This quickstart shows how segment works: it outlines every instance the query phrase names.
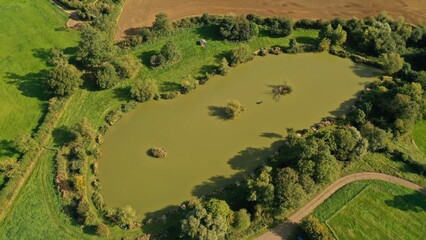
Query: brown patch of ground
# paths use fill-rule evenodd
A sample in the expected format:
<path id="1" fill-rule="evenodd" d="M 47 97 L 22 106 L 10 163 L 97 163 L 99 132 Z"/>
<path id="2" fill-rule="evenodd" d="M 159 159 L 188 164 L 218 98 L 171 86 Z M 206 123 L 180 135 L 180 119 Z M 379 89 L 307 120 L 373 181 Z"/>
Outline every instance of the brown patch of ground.
<path id="1" fill-rule="evenodd" d="M 164 12 L 173 20 L 189 16 L 199 15 L 206 13 L 220 15 L 231 14 L 246 14 L 253 13 L 262 16 L 287 16 L 296 19 L 330 19 L 338 17 L 347 18 L 355 17 L 362 18 L 369 16 L 376 15 L 382 11 L 388 12 L 391 16 L 396 17 L 402 16 L 409 21 L 416 24 L 426 24 L 426 0 L 366 0 L 362 1 L 356 0 L 126 0 L 118 24 L 115 36 L 117 38 L 122 38 L 131 33 L 135 29 L 146 26 L 150 26 L 154 20 L 157 13 Z"/>

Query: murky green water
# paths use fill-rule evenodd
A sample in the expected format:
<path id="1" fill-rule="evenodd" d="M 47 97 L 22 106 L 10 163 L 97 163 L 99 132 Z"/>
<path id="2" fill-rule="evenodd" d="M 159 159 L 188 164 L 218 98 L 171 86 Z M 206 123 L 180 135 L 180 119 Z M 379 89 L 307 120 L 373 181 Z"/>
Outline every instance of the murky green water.
<path id="1" fill-rule="evenodd" d="M 286 128 L 291 127 L 298 129 L 307 128 L 324 117 L 333 115 L 341 111 L 371 77 L 377 74 L 377 70 L 353 63 L 349 60 L 326 54 L 300 54 L 292 55 L 269 56 L 264 58 L 259 57 L 251 62 L 232 69 L 226 77 L 218 76 L 189 94 L 170 100 L 154 101 L 142 104 L 135 110 L 129 113 L 107 133 L 103 147 L 103 156 L 99 163 L 100 169 L 100 178 L 103 186 L 102 193 L 108 206 L 122 206 L 129 204 L 135 208 L 139 215 L 150 213 L 206 193 L 235 180 L 235 176 L 258 166 L 270 153 L 269 147 L 285 133 Z M 238 99 L 245 107 L 245 111 L 237 120 L 223 120 L 218 109 L 231 99 Z M 270 85 L 279 84 L 286 81 L 293 86 L 294 92 L 278 101 L 273 100 Z M 168 149 L 168 157 L 164 159 L 155 159 L 147 155 L 147 149 L 157 146 Z M 255 103 L 263 100 L 262 104 Z"/>

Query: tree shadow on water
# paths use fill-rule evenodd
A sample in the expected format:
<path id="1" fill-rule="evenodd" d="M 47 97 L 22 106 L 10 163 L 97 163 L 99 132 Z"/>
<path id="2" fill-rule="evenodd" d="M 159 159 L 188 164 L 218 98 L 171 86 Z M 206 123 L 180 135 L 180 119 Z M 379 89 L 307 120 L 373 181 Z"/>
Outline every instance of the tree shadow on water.
<path id="1" fill-rule="evenodd" d="M 426 189 L 423 189 L 423 194 L 419 192 L 417 192 L 410 194 L 400 195 L 396 196 L 391 200 L 386 200 L 385 202 L 388 206 L 399 209 L 403 211 L 410 211 L 418 213 L 421 212 L 426 212 Z"/>
<path id="2" fill-rule="evenodd" d="M 358 76 L 362 78 L 370 78 L 377 77 L 381 75 L 381 71 L 378 69 L 371 67 L 369 67 L 363 64 L 359 64 L 355 63 L 350 67 L 354 73 Z"/>
<path id="3" fill-rule="evenodd" d="M 225 107 L 215 106 L 208 106 L 209 114 L 211 116 L 213 116 L 217 118 L 217 119 L 224 120 L 229 120 L 229 118 L 226 113 L 226 109 Z"/>
<path id="4" fill-rule="evenodd" d="M 270 132 L 265 132 L 263 133 L 259 136 L 267 138 L 272 138 L 270 139 L 275 138 L 279 139 L 283 138 L 283 136 L 279 134 Z"/>

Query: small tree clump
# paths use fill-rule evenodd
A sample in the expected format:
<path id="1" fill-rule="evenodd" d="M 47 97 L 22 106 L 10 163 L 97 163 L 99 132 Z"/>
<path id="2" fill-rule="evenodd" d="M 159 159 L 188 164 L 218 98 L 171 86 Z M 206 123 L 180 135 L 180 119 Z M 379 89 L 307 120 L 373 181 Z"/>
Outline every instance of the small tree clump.
<path id="1" fill-rule="evenodd" d="M 285 82 L 282 84 L 272 86 L 272 92 L 273 96 L 275 99 L 279 99 L 280 97 L 284 95 L 289 94 L 293 91 L 293 88 L 287 83 Z"/>
<path id="2" fill-rule="evenodd" d="M 318 51 L 323 52 L 329 51 L 331 43 L 331 41 L 327 38 L 325 38 L 321 40 L 318 45 Z"/>
<path id="3" fill-rule="evenodd" d="M 230 61 L 231 66 L 235 66 L 241 63 L 244 63 L 253 59 L 253 56 L 251 52 L 249 47 L 246 45 L 240 45 L 239 47 L 233 50 L 232 50 L 231 54 Z"/>
<path id="4" fill-rule="evenodd" d="M 305 218 L 302 221 L 300 225 L 301 227 L 308 236 L 308 239 L 323 240 L 329 240 L 333 239 L 331 235 L 324 225 L 320 223 L 320 222 L 317 218 L 312 215 L 310 215 Z"/>
<path id="5" fill-rule="evenodd" d="M 131 94 L 131 97 L 140 102 L 142 102 L 150 100 L 155 98 L 158 97 L 159 93 L 158 87 L 155 81 L 149 80 L 145 81 L 140 81 L 136 83 L 132 86 L 130 90 Z"/>
<path id="6" fill-rule="evenodd" d="M 49 71 L 47 83 L 48 86 L 52 92 L 54 94 L 58 96 L 64 96 L 72 94 L 74 92 L 83 84 L 83 80 L 81 78 L 82 74 L 76 67 L 68 63 L 63 61 L 59 61 L 56 66 Z"/>
<path id="7" fill-rule="evenodd" d="M 107 225 L 103 223 L 100 223 L 96 228 L 96 234 L 101 237 L 108 237 L 110 235 L 110 231 Z"/>
<path id="8" fill-rule="evenodd" d="M 228 73 L 230 68 L 229 65 L 229 64 L 226 58 L 224 56 L 221 61 L 218 68 L 218 73 L 224 76 Z"/>
<path id="9" fill-rule="evenodd" d="M 158 147 L 154 147 L 150 149 L 150 153 L 151 153 L 153 157 L 158 158 L 163 158 L 167 157 L 167 152 L 164 148 Z"/>
<path id="10" fill-rule="evenodd" d="M 114 87 L 119 81 L 119 77 L 117 72 L 115 68 L 112 64 L 108 63 L 106 63 L 101 69 L 97 71 L 96 76 L 96 83 L 99 88 L 104 89 L 108 89 Z"/>
<path id="11" fill-rule="evenodd" d="M 382 54 L 381 57 L 380 56 L 383 65 L 382 67 L 384 72 L 387 74 L 391 75 L 401 70 L 404 64 L 404 59 L 397 53 L 385 53 L 387 54 Z"/>
<path id="12" fill-rule="evenodd" d="M 167 14 L 163 13 L 160 13 L 155 16 L 156 18 L 154 22 L 153 21 L 152 29 L 156 34 L 161 35 L 170 35 L 173 31 L 173 26 L 171 22 L 168 18 Z"/>
<path id="13" fill-rule="evenodd" d="M 238 117 L 244 110 L 244 106 L 237 100 L 232 100 L 228 101 L 225 107 L 225 112 L 229 118 L 234 119 Z"/>

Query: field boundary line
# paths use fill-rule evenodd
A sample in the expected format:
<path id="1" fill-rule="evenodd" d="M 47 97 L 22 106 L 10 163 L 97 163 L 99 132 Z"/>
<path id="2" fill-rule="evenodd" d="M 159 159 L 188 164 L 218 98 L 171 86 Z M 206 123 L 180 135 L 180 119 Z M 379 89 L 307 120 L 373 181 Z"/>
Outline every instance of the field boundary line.
<path id="1" fill-rule="evenodd" d="M 334 213 L 327 219 L 325 221 L 326 225 L 332 233 L 334 237 L 338 240 L 339 240 L 338 236 L 337 235 L 332 228 L 329 223 L 329 221 L 342 211 L 342 210 L 346 208 L 346 206 L 352 202 L 362 194 L 368 189 L 371 187 L 371 184 L 370 184 L 366 186 L 353 197 L 348 201 L 339 209 Z"/>
<path id="2" fill-rule="evenodd" d="M 2 210 L 0 213 L 0 225 L 4 221 L 10 212 L 12 208 L 11 206 L 14 204 L 23 187 L 25 186 L 37 165 L 38 165 L 40 158 L 42 157 L 46 150 L 44 147 L 49 143 L 52 138 L 52 133 L 53 129 L 58 125 L 59 120 L 62 116 L 70 101 L 70 97 L 63 100 L 65 102 L 58 114 L 55 118 L 56 118 L 51 130 L 48 135 L 44 139 L 40 141 L 38 150 L 36 154 L 33 159 L 31 159 L 28 167 L 23 173 L 21 177 L 16 184 L 14 190 L 10 193 L 11 197 L 5 200 L 2 204 Z"/>

